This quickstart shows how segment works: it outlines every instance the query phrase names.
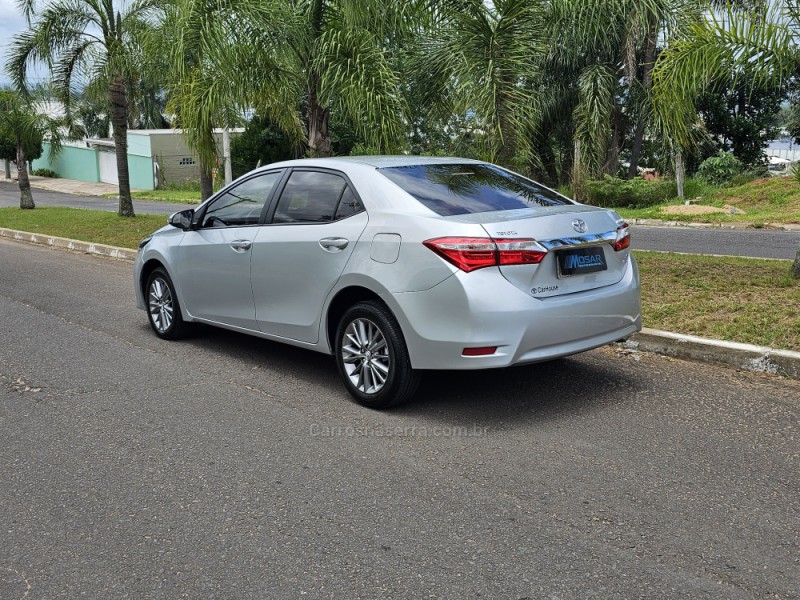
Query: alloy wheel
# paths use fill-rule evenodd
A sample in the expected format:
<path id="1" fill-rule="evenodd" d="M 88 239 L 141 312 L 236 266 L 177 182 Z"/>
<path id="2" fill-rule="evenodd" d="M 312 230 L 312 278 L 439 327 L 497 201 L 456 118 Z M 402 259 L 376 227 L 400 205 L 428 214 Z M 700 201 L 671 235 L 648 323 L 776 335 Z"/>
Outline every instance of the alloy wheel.
<path id="1" fill-rule="evenodd" d="M 386 339 L 380 328 L 373 322 L 364 318 L 357 318 L 349 323 L 344 333 L 341 348 L 341 355 L 346 375 L 356 389 L 365 394 L 375 394 L 383 388 L 389 376 L 392 366 L 392 360 Z"/>
<path id="2" fill-rule="evenodd" d="M 150 316 L 155 329 L 162 334 L 167 332 L 172 325 L 174 318 L 174 304 L 172 295 L 168 284 L 162 277 L 156 277 L 151 282 L 149 288 L 149 298 L 148 303 Z"/>

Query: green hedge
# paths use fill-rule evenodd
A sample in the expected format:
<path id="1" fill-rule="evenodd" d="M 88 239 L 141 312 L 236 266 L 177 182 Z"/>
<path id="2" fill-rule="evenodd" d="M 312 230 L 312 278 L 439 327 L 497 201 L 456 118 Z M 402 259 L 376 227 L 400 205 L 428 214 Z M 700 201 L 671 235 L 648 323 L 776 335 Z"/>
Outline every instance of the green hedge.
<path id="1" fill-rule="evenodd" d="M 585 182 L 586 204 L 612 208 L 644 208 L 659 204 L 676 196 L 677 188 L 675 181 L 670 179 L 645 180 L 638 178 L 627 180 L 609 176 L 605 176 L 602 180 L 589 181 Z"/>

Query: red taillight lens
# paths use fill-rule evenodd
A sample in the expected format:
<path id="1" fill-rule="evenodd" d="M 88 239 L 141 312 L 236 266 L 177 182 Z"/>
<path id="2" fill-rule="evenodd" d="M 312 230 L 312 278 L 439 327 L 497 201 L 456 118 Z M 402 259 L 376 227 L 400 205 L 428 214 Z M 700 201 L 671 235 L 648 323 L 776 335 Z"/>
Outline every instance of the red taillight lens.
<path id="1" fill-rule="evenodd" d="M 484 356 L 494 354 L 498 348 L 495 346 L 493 347 L 482 347 L 468 348 L 464 348 L 462 354 L 464 356 Z"/>
<path id="2" fill-rule="evenodd" d="M 423 244 L 465 272 L 470 272 L 477 269 L 497 265 L 496 252 L 496 247 L 493 241 L 489 238 L 444 237 L 424 241 Z"/>
<path id="3" fill-rule="evenodd" d="M 539 264 L 546 254 L 534 239 L 503 239 L 452 237 L 444 237 L 424 241 L 423 244 L 465 272 L 469 272 L 489 266 L 531 264 Z"/>
<path id="4" fill-rule="evenodd" d="M 539 264 L 546 255 L 546 251 L 542 250 L 538 243 L 532 239 L 495 239 L 494 241 L 498 248 L 499 260 L 499 265 Z"/>
<path id="5" fill-rule="evenodd" d="M 630 229 L 628 223 L 624 223 L 617 228 L 617 236 L 616 240 L 613 244 L 614 251 L 619 251 L 628 248 L 630 245 L 631 238 L 630 237 Z"/>

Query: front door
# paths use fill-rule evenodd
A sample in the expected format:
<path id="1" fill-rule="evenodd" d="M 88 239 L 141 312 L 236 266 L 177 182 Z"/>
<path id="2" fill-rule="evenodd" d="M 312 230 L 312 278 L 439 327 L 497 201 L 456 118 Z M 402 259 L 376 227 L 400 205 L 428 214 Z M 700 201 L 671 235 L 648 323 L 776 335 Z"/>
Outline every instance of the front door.
<path id="1" fill-rule="evenodd" d="M 202 217 L 197 230 L 187 232 L 178 250 L 178 276 L 182 299 L 189 313 L 194 317 L 226 325 L 254 330 L 258 330 L 255 319 L 255 309 L 250 278 L 250 267 L 252 248 L 261 220 L 263 210 L 273 190 L 282 176 L 282 172 L 272 172 L 257 175 L 231 187 L 209 204 Z"/>

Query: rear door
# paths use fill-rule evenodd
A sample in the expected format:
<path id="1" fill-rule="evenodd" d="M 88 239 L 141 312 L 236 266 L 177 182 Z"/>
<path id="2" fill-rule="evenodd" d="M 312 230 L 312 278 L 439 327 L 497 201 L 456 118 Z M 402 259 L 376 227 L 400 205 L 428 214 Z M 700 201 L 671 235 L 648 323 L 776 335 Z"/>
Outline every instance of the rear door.
<path id="1" fill-rule="evenodd" d="M 295 169 L 290 174 L 277 202 L 270 224 L 260 228 L 255 238 L 252 251 L 251 278 L 258 326 L 265 333 L 311 343 L 318 342 L 322 307 L 330 291 L 340 276 L 368 220 L 367 215 L 353 187 L 342 173 L 315 169 Z"/>

